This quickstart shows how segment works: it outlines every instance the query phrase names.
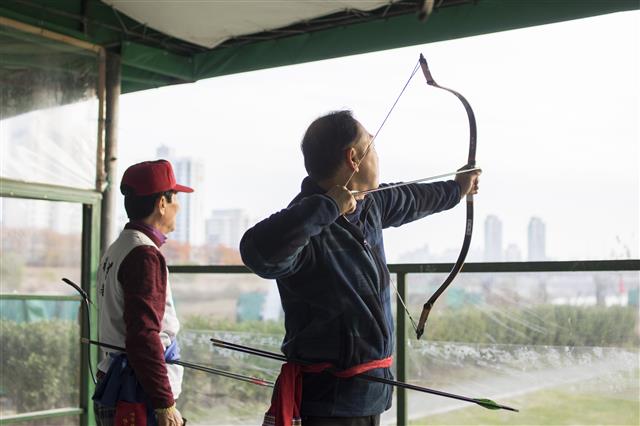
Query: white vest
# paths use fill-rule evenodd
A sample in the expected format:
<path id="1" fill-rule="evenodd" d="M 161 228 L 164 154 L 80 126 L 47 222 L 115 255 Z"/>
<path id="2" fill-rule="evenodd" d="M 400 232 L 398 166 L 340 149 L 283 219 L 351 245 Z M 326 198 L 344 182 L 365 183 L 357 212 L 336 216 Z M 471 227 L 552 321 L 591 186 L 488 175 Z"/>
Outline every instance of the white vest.
<path id="1" fill-rule="evenodd" d="M 157 248 L 153 241 L 141 231 L 130 229 L 125 229 L 107 251 L 100 262 L 97 278 L 97 293 L 99 320 L 99 338 L 101 342 L 125 348 L 126 327 L 123 316 L 124 312 L 124 294 L 121 283 L 118 279 L 118 272 L 122 262 L 129 253 L 136 247 L 145 245 Z M 160 338 L 165 349 L 170 345 L 179 331 L 180 325 L 175 309 L 167 270 L 167 282 L 165 310 L 161 325 Z M 168 376 L 174 399 L 178 398 L 181 392 L 182 385 L 183 367 L 171 364 L 166 364 Z M 105 355 L 98 365 L 98 369 L 104 372 L 108 371 L 112 359 L 108 353 L 117 353 L 117 351 L 103 349 Z"/>

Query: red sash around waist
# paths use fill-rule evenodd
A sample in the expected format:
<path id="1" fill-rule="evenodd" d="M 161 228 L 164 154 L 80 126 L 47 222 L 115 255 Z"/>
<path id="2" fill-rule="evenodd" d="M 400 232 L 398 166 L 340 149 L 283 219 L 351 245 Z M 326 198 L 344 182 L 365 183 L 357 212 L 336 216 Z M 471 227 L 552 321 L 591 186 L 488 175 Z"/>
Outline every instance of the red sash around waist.
<path id="1" fill-rule="evenodd" d="M 303 365 L 288 362 L 283 365 L 275 386 L 271 406 L 265 415 L 263 426 L 293 426 L 300 425 L 300 409 L 302 397 L 302 373 L 319 373 L 336 367 L 332 364 L 327 362 L 309 365 Z M 387 368 L 391 366 L 393 362 L 393 356 L 383 359 L 370 361 L 365 363 L 353 366 L 345 370 L 339 371 L 331 371 L 332 375 L 342 378 L 349 378 L 368 371 L 379 368 Z"/>

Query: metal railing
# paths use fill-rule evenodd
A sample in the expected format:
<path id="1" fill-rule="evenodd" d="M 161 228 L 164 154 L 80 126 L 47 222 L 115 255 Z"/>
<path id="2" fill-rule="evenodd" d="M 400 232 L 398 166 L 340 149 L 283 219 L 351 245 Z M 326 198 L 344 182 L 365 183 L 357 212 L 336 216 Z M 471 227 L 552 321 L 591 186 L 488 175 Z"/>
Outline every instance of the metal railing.
<path id="1" fill-rule="evenodd" d="M 75 407 L 67 407 L 45 410 L 22 413 L 5 416 L 0 416 L 0 425 L 13 424 L 36 421 L 61 417 L 76 417 L 81 415 L 85 412 L 80 406 Z M 0 294 L 0 301 L 9 301 L 23 302 L 22 310 L 23 316 L 25 321 L 29 322 L 29 310 L 27 303 L 31 301 L 60 302 L 69 302 L 80 303 L 82 299 L 78 296 L 70 295 L 53 295 L 8 293 L 6 294 Z M 82 349 L 78 341 L 78 352 Z"/>
<path id="2" fill-rule="evenodd" d="M 100 230 L 100 217 L 102 194 L 98 191 L 29 182 L 18 181 L 4 178 L 0 178 L 0 197 L 28 199 L 76 203 L 82 210 L 82 231 L 80 253 L 81 286 L 89 295 L 91 299 L 95 298 L 96 276 L 99 260 Z M 65 408 L 28 413 L 0 418 L 0 424 L 5 424 L 65 416 L 79 416 L 81 425 L 96 424 L 93 415 L 91 395 L 93 394 L 94 386 L 93 380 L 90 376 L 88 368 L 80 368 L 80 394 L 79 407 Z M 95 363 L 98 358 L 98 349 L 83 345 L 78 342 L 80 354 L 80 365 L 87 367 L 90 359 Z M 68 300 L 80 300 L 75 296 L 60 296 L 3 294 L 0 298 L 9 299 L 15 299 L 23 296 L 28 300 L 49 300 L 53 299 Z M 85 336 L 89 334 L 89 325 L 81 316 L 80 323 L 81 335 Z M 90 317 L 90 323 L 97 323 L 97 315 L 93 310 Z M 97 338 L 97 331 L 94 327 L 91 331 L 91 338 Z"/>
<path id="3" fill-rule="evenodd" d="M 469 263 L 464 266 L 462 273 L 532 273 L 555 272 L 611 272 L 640 271 L 640 260 L 636 259 L 625 260 L 571 261 L 549 262 L 511 262 L 489 263 Z M 407 274 L 447 273 L 453 265 L 448 263 L 437 263 L 433 264 L 388 264 L 391 273 L 396 275 L 397 289 L 400 296 L 405 300 L 407 295 Z M 396 375 L 398 380 L 407 381 L 407 327 L 405 315 L 397 315 L 396 322 Z M 176 274 L 249 274 L 253 273 L 246 267 L 239 265 L 177 265 L 169 267 L 170 272 Z M 0 425 L 24 422 L 64 416 L 74 416 L 86 414 L 82 407 L 72 407 L 19 414 L 0 418 Z M 0 294 L 0 300 L 25 300 L 81 301 L 78 296 L 64 296 L 13 294 Z M 398 425 L 408 424 L 407 392 L 403 389 L 398 389 L 396 393 L 396 421 Z M 397 312 L 404 312 L 404 307 L 397 301 Z"/>
<path id="4" fill-rule="evenodd" d="M 635 259 L 623 260 L 567 261 L 469 263 L 465 264 L 461 273 L 532 273 L 555 272 L 609 272 L 640 271 L 640 259 Z M 402 299 L 406 301 L 407 291 L 407 275 L 425 273 L 447 273 L 453 268 L 453 263 L 434 263 L 430 264 L 388 264 L 391 273 L 397 276 L 397 291 Z M 396 322 L 396 371 L 397 381 L 407 381 L 407 327 L 405 315 L 397 315 Z M 168 267 L 171 273 L 188 274 L 248 274 L 252 273 L 246 266 L 206 265 L 177 265 Z M 408 425 L 408 411 L 406 389 L 399 388 L 396 392 L 396 425 Z M 404 308 L 398 299 L 396 308 L 398 312 L 404 312 Z"/>

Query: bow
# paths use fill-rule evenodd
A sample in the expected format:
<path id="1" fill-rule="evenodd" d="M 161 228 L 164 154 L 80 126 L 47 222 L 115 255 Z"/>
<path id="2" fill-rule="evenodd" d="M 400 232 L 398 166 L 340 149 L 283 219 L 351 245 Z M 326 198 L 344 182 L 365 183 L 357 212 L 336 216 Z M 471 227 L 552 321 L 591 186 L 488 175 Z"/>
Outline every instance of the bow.
<path id="1" fill-rule="evenodd" d="M 411 80 L 420 67 L 428 85 L 444 90 L 456 96 L 462 103 L 467 113 L 470 132 L 469 148 L 467 164 L 459 173 L 475 170 L 476 140 L 477 132 L 474 112 L 466 99 L 459 93 L 451 89 L 438 85 L 433 78 L 426 60 L 421 53 L 420 57 L 410 76 L 379 127 L 371 139 L 357 165 L 344 186 L 346 187 L 356 173 L 357 168 L 369 151 L 373 143 L 403 94 Z M 451 271 L 443 283 L 423 306 L 420 318 L 417 326 L 404 302 L 394 285 L 395 292 L 404 307 L 416 333 L 417 340 L 423 335 L 426 322 L 433 305 L 455 278 L 462 268 L 470 246 L 473 227 L 473 195 L 469 193 L 466 197 L 467 207 L 466 211 L 465 234 L 462 247 L 455 264 Z M 367 191 L 363 191 L 363 193 L 389 189 L 396 186 L 391 186 Z M 430 177 L 423 180 L 430 180 Z M 417 182 L 413 181 L 406 184 Z"/>
<path id="2" fill-rule="evenodd" d="M 424 328 L 430 312 L 436 301 L 451 283 L 455 278 L 462 268 L 469 249 L 472 235 L 474 210 L 473 205 L 473 195 L 469 193 L 466 197 L 466 221 L 464 238 L 461 250 L 455 263 L 451 271 L 441 286 L 436 290 L 423 307 L 416 331 L 417 339 L 421 337 L 424 332 Z M 466 169 L 475 167 L 476 145 L 476 141 L 477 131 L 474 113 L 469 103 L 462 95 L 455 91 L 437 84 L 433 78 L 430 71 L 426 60 L 421 53 L 419 63 L 428 85 L 444 90 L 456 96 L 462 103 L 467 113 L 469 124 L 469 148 Z"/>

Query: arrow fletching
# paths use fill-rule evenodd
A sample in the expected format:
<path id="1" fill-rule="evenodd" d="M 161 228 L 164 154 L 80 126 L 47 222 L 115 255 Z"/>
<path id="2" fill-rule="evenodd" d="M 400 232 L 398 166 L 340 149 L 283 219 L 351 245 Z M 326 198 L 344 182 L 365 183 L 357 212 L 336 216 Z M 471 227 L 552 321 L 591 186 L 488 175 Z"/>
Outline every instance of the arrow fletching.
<path id="1" fill-rule="evenodd" d="M 503 409 L 515 412 L 519 412 L 519 410 L 506 406 L 498 404 L 494 401 L 489 399 L 473 399 L 474 402 L 484 408 L 492 410 L 498 410 Z"/>

